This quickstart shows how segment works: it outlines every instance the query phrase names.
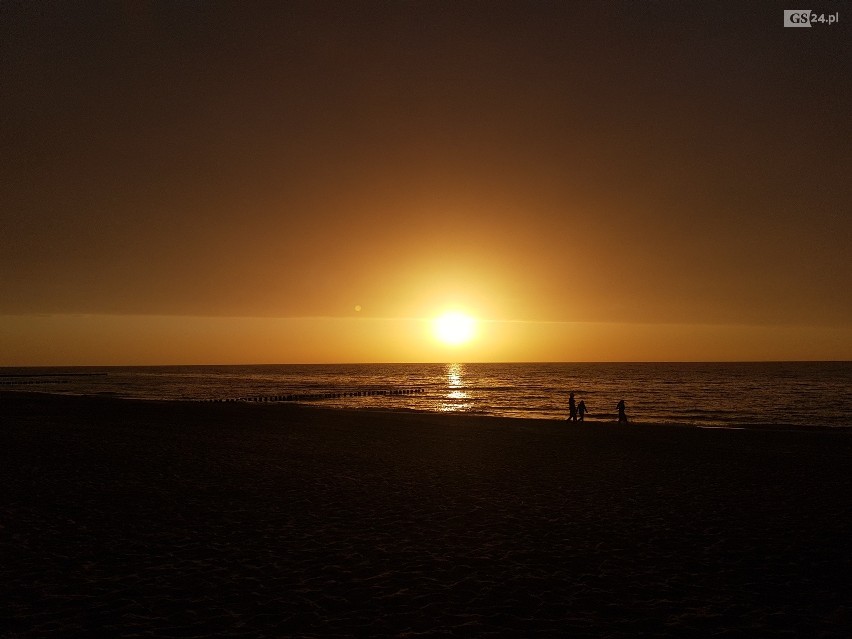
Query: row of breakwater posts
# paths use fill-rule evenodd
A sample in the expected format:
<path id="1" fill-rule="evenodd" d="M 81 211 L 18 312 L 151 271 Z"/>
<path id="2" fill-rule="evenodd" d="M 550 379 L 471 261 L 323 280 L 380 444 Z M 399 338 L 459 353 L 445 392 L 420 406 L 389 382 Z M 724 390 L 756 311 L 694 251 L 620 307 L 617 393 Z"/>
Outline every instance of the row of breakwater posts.
<path id="1" fill-rule="evenodd" d="M 411 395 L 425 392 L 425 388 L 418 387 L 414 388 L 372 389 L 315 393 L 305 393 L 256 396 L 205 400 L 214 402 L 297 402 L 347 398 L 352 397 L 403 395 Z"/>

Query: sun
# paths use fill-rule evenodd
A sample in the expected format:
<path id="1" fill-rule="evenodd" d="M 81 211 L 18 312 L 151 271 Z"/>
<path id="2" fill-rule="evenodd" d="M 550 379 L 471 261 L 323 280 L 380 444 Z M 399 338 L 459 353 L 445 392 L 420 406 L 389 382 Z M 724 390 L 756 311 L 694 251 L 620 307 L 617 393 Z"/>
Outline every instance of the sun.
<path id="1" fill-rule="evenodd" d="M 438 339 L 448 345 L 459 345 L 468 342 L 473 338 L 475 331 L 475 320 L 469 316 L 458 312 L 448 312 L 435 319 L 434 325 L 435 334 Z"/>

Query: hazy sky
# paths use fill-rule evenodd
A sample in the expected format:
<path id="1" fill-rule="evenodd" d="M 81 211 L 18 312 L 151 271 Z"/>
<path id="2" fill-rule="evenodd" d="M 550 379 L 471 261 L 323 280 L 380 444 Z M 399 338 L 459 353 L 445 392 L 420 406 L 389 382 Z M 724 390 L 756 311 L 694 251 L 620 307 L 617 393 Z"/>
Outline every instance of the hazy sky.
<path id="1" fill-rule="evenodd" d="M 839 24 L 783 28 L 784 3 L 776 2 L 417 2 L 136 2 L 0 2 L 0 105 L 3 158 L 0 191 L 0 365 L 42 364 L 436 360 L 852 359 L 852 142 L 851 8 L 838 4 Z M 433 343 L 423 322 L 452 307 L 482 319 L 478 340 L 453 353 Z"/>

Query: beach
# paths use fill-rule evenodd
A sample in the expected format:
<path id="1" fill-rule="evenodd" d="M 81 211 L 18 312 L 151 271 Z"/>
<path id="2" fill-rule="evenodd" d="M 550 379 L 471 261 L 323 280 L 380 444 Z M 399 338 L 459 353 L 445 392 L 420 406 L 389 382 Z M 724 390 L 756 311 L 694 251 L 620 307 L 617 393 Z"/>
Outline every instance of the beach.
<path id="1" fill-rule="evenodd" d="M 331 410 L 287 404 L 163 402 L 0 392 L 0 609 L 0 636 L 10 638 L 55 636 L 190 637 L 516 636 L 561 637 L 775 636 L 844 637 L 852 636 L 852 433 L 827 430 L 707 429 L 666 425 L 511 419 L 407 412 Z"/>

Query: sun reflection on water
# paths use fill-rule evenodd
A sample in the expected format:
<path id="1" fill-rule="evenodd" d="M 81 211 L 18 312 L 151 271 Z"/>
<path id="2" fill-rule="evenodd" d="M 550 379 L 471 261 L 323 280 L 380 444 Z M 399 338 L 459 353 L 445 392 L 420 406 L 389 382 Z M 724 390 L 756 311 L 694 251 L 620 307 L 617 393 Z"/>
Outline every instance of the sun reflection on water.
<path id="1" fill-rule="evenodd" d="M 462 376 L 464 373 L 464 365 L 455 363 L 447 365 L 447 377 L 450 388 L 457 388 L 462 386 Z"/>
<path id="2" fill-rule="evenodd" d="M 440 411 L 445 412 L 464 412 L 470 409 L 472 405 L 469 395 L 464 389 L 463 377 L 465 372 L 463 364 L 454 363 L 447 365 L 447 377 L 448 391 L 440 405 Z"/>

